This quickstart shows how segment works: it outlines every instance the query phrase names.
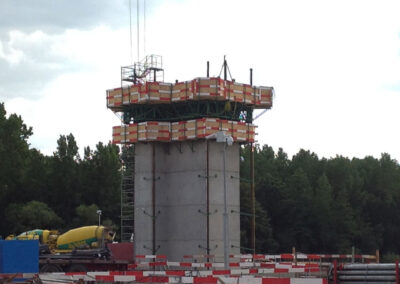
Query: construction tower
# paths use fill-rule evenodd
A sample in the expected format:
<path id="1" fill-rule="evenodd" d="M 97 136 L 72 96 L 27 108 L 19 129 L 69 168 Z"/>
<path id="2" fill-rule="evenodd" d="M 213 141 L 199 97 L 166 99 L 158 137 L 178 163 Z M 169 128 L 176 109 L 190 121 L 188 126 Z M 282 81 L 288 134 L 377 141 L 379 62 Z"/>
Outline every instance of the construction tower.
<path id="1" fill-rule="evenodd" d="M 113 142 L 133 149 L 130 157 L 123 157 L 125 167 L 121 195 L 121 222 L 122 240 L 134 240 L 135 254 L 166 254 L 169 260 L 181 260 L 184 255 L 220 255 L 228 249 L 231 254 L 240 253 L 240 229 L 239 154 L 240 144 L 254 143 L 256 126 L 252 124 L 253 109 L 267 109 L 272 108 L 273 88 L 238 83 L 227 78 L 227 65 L 224 59 L 224 78 L 208 76 L 181 82 L 169 83 L 163 82 L 162 57 L 151 55 L 133 65 L 121 68 L 121 87 L 107 90 L 107 106 L 121 117 L 122 125 L 113 127 Z"/>

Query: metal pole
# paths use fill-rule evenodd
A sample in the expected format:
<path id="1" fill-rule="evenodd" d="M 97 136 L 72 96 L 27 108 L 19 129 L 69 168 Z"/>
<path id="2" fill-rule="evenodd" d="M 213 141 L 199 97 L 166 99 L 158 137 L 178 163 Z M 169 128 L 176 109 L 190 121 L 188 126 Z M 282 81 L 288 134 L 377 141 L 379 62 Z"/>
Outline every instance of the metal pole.
<path id="1" fill-rule="evenodd" d="M 139 0 L 137 0 L 137 62 L 139 62 L 140 54 L 140 49 L 139 51 L 140 46 L 139 41 L 140 43 L 140 37 L 139 20 Z"/>
<path id="2" fill-rule="evenodd" d="M 207 229 L 206 227 L 207 233 L 206 240 L 207 244 L 206 245 L 207 251 L 207 255 L 210 255 L 210 237 L 209 239 L 210 233 L 210 217 L 209 198 L 209 176 L 210 172 L 209 167 L 209 140 L 207 140 L 206 145 L 206 152 L 207 150 L 206 157 L 206 166 L 207 174 L 206 185 L 206 201 L 207 225 Z M 207 261 L 209 261 L 208 257 L 207 256 Z"/>
<path id="3" fill-rule="evenodd" d="M 256 252 L 255 247 L 256 247 L 255 226 L 256 226 L 255 219 L 256 212 L 255 211 L 255 188 L 254 167 L 254 146 L 252 142 L 250 145 L 250 168 L 251 188 L 251 214 L 252 212 L 251 221 L 251 247 L 254 255 Z"/>
<path id="4" fill-rule="evenodd" d="M 99 225 L 98 226 L 102 225 L 101 224 L 101 217 L 102 211 L 101 210 L 97 210 L 98 217 L 98 221 Z"/>
<path id="5" fill-rule="evenodd" d="M 225 58 L 225 55 L 224 58 L 224 79 L 226 82 L 227 78 L 227 62 Z"/>
<path id="6" fill-rule="evenodd" d="M 228 240 L 229 240 L 228 236 L 229 232 L 227 206 L 227 196 L 226 175 L 226 148 L 227 146 L 226 141 L 223 146 L 224 147 L 223 154 L 223 172 L 224 192 L 224 207 L 223 220 L 224 228 L 223 232 L 224 242 L 224 265 L 225 269 L 229 269 L 229 263 L 228 265 L 229 259 L 229 247 Z"/>
<path id="7" fill-rule="evenodd" d="M 152 236 L 152 254 L 155 255 L 156 253 L 156 221 L 155 217 L 156 213 L 156 196 L 155 189 L 156 191 L 155 185 L 155 181 L 156 177 L 155 176 L 156 172 L 155 155 L 156 155 L 155 150 L 156 152 L 155 142 L 153 142 L 152 145 Z"/>
<path id="8" fill-rule="evenodd" d="M 207 78 L 209 78 L 209 61 L 207 61 Z"/>

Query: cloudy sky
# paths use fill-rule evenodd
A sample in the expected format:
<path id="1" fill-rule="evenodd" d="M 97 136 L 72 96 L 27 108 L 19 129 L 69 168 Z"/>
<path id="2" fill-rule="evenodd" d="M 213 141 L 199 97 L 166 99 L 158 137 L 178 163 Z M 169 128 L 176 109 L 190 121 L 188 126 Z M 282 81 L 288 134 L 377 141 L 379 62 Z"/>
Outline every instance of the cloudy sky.
<path id="1" fill-rule="evenodd" d="M 367 155 L 378 157 L 385 151 L 400 162 L 400 133 L 399 129 L 400 85 L 400 1 L 337 0 L 333 1 L 287 0 L 242 1 L 230 0 L 146 0 L 146 22 L 142 10 L 140 14 L 140 58 L 147 54 L 158 54 L 164 57 L 165 81 L 186 80 L 205 75 L 207 59 L 211 65 L 211 75 L 218 75 L 225 54 L 232 74 L 237 81 L 247 83 L 249 79 L 249 67 L 254 69 L 254 85 L 275 86 L 276 94 L 274 108 L 257 120 L 259 143 L 272 145 L 277 150 L 280 146 L 291 156 L 301 148 L 313 151 L 321 157 L 334 157 L 338 155 L 363 158 Z M 33 127 L 34 133 L 30 140 L 31 145 L 50 155 L 54 152 L 59 135 L 73 133 L 80 148 L 111 140 L 112 126 L 120 124 L 118 118 L 106 108 L 106 89 L 120 86 L 120 66 L 128 65 L 137 58 L 136 0 L 132 0 L 132 26 L 133 48 L 130 48 L 129 0 L 85 0 L 81 1 L 61 0 L 0 0 L 0 101 L 5 103 L 7 112 L 20 114 L 28 125 Z M 139 0 L 141 11 L 144 7 L 144 0 Z"/>

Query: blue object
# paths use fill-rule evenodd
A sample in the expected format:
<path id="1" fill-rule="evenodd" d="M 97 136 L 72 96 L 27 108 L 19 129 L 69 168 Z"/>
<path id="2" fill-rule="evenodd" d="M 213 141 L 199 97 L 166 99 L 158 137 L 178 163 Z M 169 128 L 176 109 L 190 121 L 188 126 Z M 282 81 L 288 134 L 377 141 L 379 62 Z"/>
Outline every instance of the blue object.
<path id="1" fill-rule="evenodd" d="M 38 273 L 39 269 L 39 240 L 0 240 L 0 273 Z"/>

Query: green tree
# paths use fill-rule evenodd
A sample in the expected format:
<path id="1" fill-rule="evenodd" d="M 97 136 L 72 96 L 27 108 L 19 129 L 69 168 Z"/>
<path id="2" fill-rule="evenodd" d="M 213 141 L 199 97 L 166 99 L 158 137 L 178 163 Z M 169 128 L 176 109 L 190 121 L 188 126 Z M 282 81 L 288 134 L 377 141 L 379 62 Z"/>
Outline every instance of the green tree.
<path id="1" fill-rule="evenodd" d="M 98 216 L 97 212 L 99 209 L 97 205 L 95 204 L 91 204 L 93 205 L 79 205 L 76 209 L 76 217 L 75 217 L 73 222 L 75 227 L 83 226 L 96 225 L 98 224 Z"/>
<path id="2" fill-rule="evenodd" d="M 11 224 L 10 228 L 10 232 L 17 233 L 17 234 L 26 231 L 34 229 L 57 229 L 61 226 L 63 222 L 61 218 L 57 216 L 55 212 L 44 203 L 35 200 L 29 202 L 25 204 L 10 204 L 7 209 L 7 221 Z"/>
<path id="3" fill-rule="evenodd" d="M 32 134 L 32 128 L 27 126 L 23 121 L 21 117 L 15 114 L 11 114 L 7 118 L 4 103 L 0 103 L 0 220 L 6 220 L 6 213 L 5 208 L 12 202 L 18 201 L 23 195 L 22 189 L 24 188 L 22 183 L 25 173 L 27 159 L 29 155 L 29 148 L 28 139 Z M 7 234 L 6 222 L 0 222 L 0 234 Z"/>
<path id="4" fill-rule="evenodd" d="M 51 162 L 49 176 L 50 201 L 56 213 L 63 217 L 67 225 L 67 229 L 71 227 L 73 218 L 75 214 L 75 208 L 81 203 L 83 194 L 81 186 L 80 165 L 80 161 L 77 144 L 73 135 L 70 134 L 66 136 L 62 134 L 57 141 L 57 150 L 53 155 Z"/>
<path id="5" fill-rule="evenodd" d="M 119 155 L 119 149 L 117 146 L 110 143 L 106 145 L 102 143 L 97 143 L 95 151 L 91 151 L 90 148 L 86 148 L 84 160 L 80 163 L 82 179 L 81 183 L 82 193 L 82 197 L 81 201 L 85 204 L 89 204 L 94 203 L 103 211 L 103 218 L 112 220 L 114 224 L 119 224 L 120 206 L 121 166 Z"/>

